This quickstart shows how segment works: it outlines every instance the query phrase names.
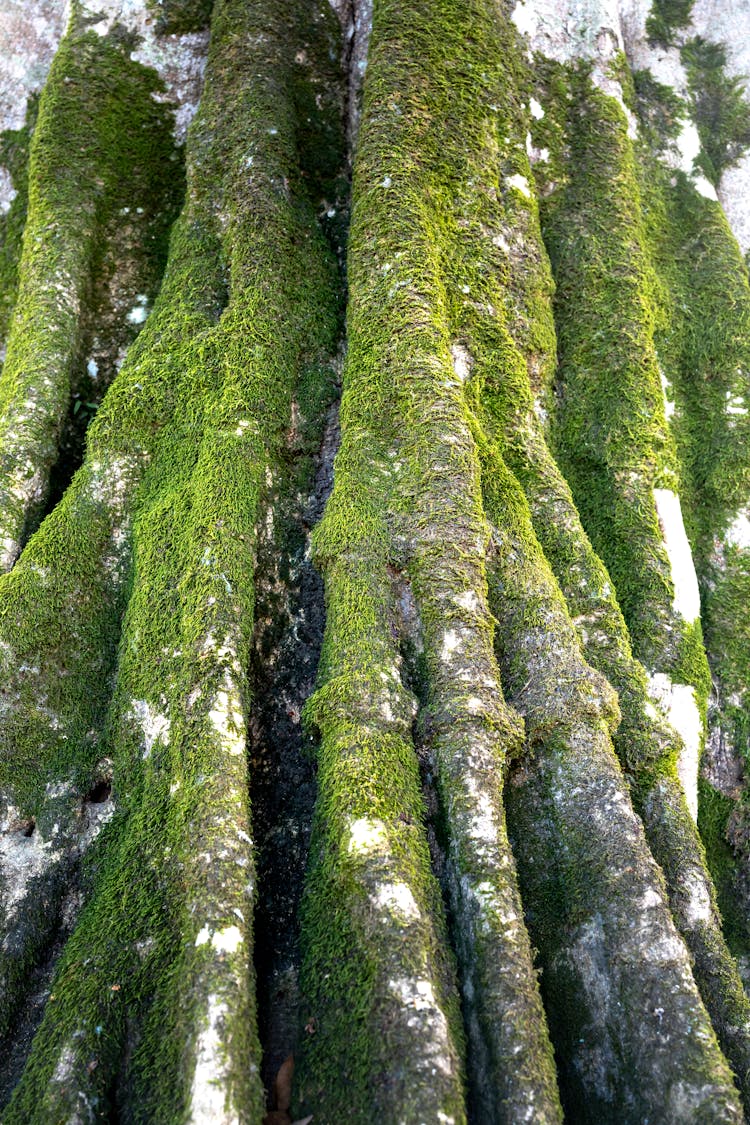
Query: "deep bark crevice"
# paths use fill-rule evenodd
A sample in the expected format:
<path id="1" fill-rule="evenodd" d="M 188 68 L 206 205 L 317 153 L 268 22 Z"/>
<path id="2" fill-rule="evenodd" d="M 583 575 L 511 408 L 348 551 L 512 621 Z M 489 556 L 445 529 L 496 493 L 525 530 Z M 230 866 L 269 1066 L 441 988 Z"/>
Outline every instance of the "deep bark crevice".
<path id="1" fill-rule="evenodd" d="M 257 979 L 259 1035 L 263 1053 L 262 1076 L 269 1100 L 280 1064 L 296 1051 L 300 1030 L 299 965 L 299 907 L 303 890 L 317 786 L 311 734 L 306 733 L 302 720 L 303 705 L 314 689 L 325 622 L 323 583 L 309 556 L 308 532 L 318 521 L 332 486 L 333 460 L 338 442 L 337 402 L 329 406 L 322 443 L 311 459 L 315 485 L 301 504 L 289 479 L 280 483 L 281 496 L 265 496 L 258 527 L 274 528 L 271 534 L 260 534 L 256 570 L 256 620 L 250 674 L 253 695 L 248 742 L 253 833 L 258 853 L 254 959 Z"/>

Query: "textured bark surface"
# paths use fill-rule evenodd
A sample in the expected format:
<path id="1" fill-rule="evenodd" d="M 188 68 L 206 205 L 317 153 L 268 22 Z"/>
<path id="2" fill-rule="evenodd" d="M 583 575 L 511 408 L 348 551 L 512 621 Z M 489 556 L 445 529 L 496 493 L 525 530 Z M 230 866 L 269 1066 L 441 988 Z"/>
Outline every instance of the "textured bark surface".
<path id="1" fill-rule="evenodd" d="M 214 0 L 35 0 L 0 12 L 0 1050 L 0 1120 L 11 1125 L 107 1121 L 241 1125 L 312 1123 L 743 1122 L 750 1106 L 750 790 L 750 640 L 745 609 L 750 587 L 750 289 L 745 261 L 750 115 L 741 79 L 746 10 L 714 2 L 525 0 Z"/>

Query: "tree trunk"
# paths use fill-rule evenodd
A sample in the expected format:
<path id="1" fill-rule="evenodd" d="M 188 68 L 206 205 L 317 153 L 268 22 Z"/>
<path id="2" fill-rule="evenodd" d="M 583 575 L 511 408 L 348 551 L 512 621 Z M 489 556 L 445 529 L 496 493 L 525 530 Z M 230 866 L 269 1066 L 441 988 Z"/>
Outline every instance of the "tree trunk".
<path id="1" fill-rule="evenodd" d="M 0 21 L 0 336 L 0 1118 L 4 1122 L 325 1123 L 742 1122 L 750 1112 L 750 788 L 744 777 L 750 732 L 748 334 L 750 119 L 741 80 L 744 22 L 707 0 L 682 8 L 595 3 L 579 18 L 551 0 L 506 5 L 495 0 L 72 0 L 70 7 L 12 1 Z"/>

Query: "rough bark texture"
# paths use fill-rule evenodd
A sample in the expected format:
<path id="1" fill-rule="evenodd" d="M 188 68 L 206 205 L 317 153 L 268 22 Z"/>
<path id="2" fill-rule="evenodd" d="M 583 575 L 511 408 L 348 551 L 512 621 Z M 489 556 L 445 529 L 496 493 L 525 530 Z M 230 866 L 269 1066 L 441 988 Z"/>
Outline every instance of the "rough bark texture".
<path id="1" fill-rule="evenodd" d="M 0 12 L 0 919 L 0 1120 L 15 1125 L 99 1121 L 291 1125 L 293 1118 L 322 1123 L 742 1122 L 750 1111 L 750 1005 L 743 986 L 750 954 L 750 640 L 745 609 L 750 579 L 747 217 L 739 197 L 747 178 L 750 119 L 740 75 L 742 55 L 716 29 L 736 30 L 720 3 L 604 2 L 433 0 L 73 0 L 66 9 L 38 0 Z"/>

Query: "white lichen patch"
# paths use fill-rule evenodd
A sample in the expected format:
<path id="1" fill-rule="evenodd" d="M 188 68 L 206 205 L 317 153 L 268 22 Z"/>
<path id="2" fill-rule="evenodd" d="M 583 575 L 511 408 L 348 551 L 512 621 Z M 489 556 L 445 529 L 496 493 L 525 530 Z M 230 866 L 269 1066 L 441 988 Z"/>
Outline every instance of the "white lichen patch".
<path id="1" fill-rule="evenodd" d="M 212 655 L 217 663 L 221 662 L 226 663 L 231 670 L 237 675 L 241 675 L 242 671 L 237 655 L 238 637 L 232 634 L 237 632 L 232 630 L 220 641 L 213 630 L 209 630 L 204 639 L 201 646 L 201 655 L 205 656 Z M 201 687 L 196 687 L 192 694 L 196 700 L 203 694 Z M 215 599 L 209 599 L 209 604 L 214 604 Z"/>
<path id="2" fill-rule="evenodd" d="M 452 345 L 450 350 L 453 363 L 453 369 L 458 379 L 463 383 L 467 382 L 471 375 L 472 365 L 472 359 L 467 349 L 462 345 L 458 343 Z"/>
<path id="3" fill-rule="evenodd" d="M 51 840 L 44 840 L 36 829 L 28 836 L 24 834 L 24 827 L 17 810 L 10 807 L 0 826 L 0 916 L 8 920 L 18 904 L 26 897 L 32 880 L 46 874 L 62 857 L 62 851 L 55 849 Z"/>
<path id="4" fill-rule="evenodd" d="M 453 596 L 454 604 L 463 609 L 471 613 L 478 613 L 482 608 L 479 596 L 474 590 L 468 590 Z"/>
<path id="5" fill-rule="evenodd" d="M 549 415 L 541 399 L 537 397 L 534 400 L 533 407 L 534 413 L 540 424 L 544 427 L 547 423 Z"/>
<path id="6" fill-rule="evenodd" d="M 682 741 L 682 748 L 678 757 L 677 770 L 691 815 L 697 822 L 698 802 L 698 782 L 702 729 L 702 722 L 694 688 L 690 685 L 673 683 L 666 673 L 656 673 L 649 677 L 648 691 L 651 697 L 660 707 L 667 719 Z"/>
<path id="7" fill-rule="evenodd" d="M 351 823 L 349 830 L 349 841 L 347 849 L 349 853 L 364 854 L 381 850 L 387 843 L 387 835 L 385 824 L 379 820 L 371 820 L 367 818 L 359 818 Z"/>
<path id="8" fill-rule="evenodd" d="M 661 154 L 667 165 L 683 172 L 692 179 L 693 184 L 697 191 L 706 198 L 716 201 L 717 195 L 714 187 L 701 173 L 697 172 L 695 162 L 700 154 L 701 146 L 697 128 L 692 121 L 683 121 L 678 135 L 671 146 Z"/>
<path id="9" fill-rule="evenodd" d="M 505 183 L 519 192 L 527 198 L 530 198 L 531 194 L 529 183 L 526 177 L 519 173 L 505 178 Z"/>
<path id="10" fill-rule="evenodd" d="M 663 395 L 665 417 L 669 420 L 674 416 L 676 405 L 673 397 L 672 386 L 660 366 L 659 371 Z"/>
<path id="11" fill-rule="evenodd" d="M 531 50 L 562 63 L 568 63 L 583 59 L 591 63 L 591 80 L 597 88 L 617 101 L 626 120 L 629 135 L 634 138 L 637 133 L 635 118 L 625 103 L 621 85 L 615 76 L 614 63 L 623 46 L 623 41 L 618 0 L 528 0 L 517 5 L 512 14 L 512 19 L 519 31 L 528 38 Z"/>
<path id="12" fill-rule="evenodd" d="M 130 709 L 130 714 L 139 726 L 142 736 L 142 755 L 144 759 L 150 757 L 153 747 L 158 743 L 164 746 L 168 745 L 171 724 L 169 718 L 154 708 L 146 700 L 133 700 Z"/>
<path id="13" fill-rule="evenodd" d="M 17 556 L 19 549 L 19 544 L 15 536 L 0 534 L 0 571 L 4 572 L 10 569 Z"/>
<path id="14" fill-rule="evenodd" d="M 530 134 L 527 134 L 526 141 L 526 149 L 530 164 L 533 167 L 538 164 L 548 162 L 550 158 L 550 151 L 545 147 L 539 148 L 534 145 Z"/>
<path id="15" fill-rule="evenodd" d="M 531 38 L 535 33 L 537 26 L 537 18 L 533 3 L 527 3 L 519 2 L 514 9 L 511 17 L 515 25 L 520 33 Z"/>
<path id="16" fill-rule="evenodd" d="M 672 582 L 674 587 L 673 608 L 686 622 L 692 623 L 700 617 L 700 596 L 697 578 L 691 550 L 686 534 L 679 497 L 671 490 L 654 488 L 654 500 L 670 565 Z"/>
<path id="17" fill-rule="evenodd" d="M 711 922 L 713 913 L 709 891 L 706 881 L 695 873 L 691 873 L 686 881 L 683 891 L 687 896 L 686 915 L 689 925 L 694 926 Z"/>
<path id="18" fill-rule="evenodd" d="M 726 404 L 725 409 L 727 414 L 732 415 L 745 416 L 748 412 L 747 407 L 743 395 L 733 393 L 731 390 L 726 392 Z"/>
<path id="19" fill-rule="evenodd" d="M 406 1012 L 406 1024 L 421 1036 L 420 1048 L 423 1053 L 423 1063 L 435 1072 L 450 1075 L 454 1070 L 447 1019 L 438 1004 L 433 985 L 428 979 L 406 977 L 390 979 L 388 986 L 391 993 Z"/>
<path id="20" fill-rule="evenodd" d="M 402 920 L 408 922 L 413 922 L 419 919 L 420 911 L 413 894 L 407 884 L 402 881 L 382 883 L 373 897 L 373 904 L 379 909 L 384 909 L 397 916 Z"/>
<path id="21" fill-rule="evenodd" d="M 66 1084 L 72 1079 L 75 1061 L 75 1053 L 70 1044 L 66 1044 L 60 1053 L 59 1057 L 52 1075 L 51 1081 L 56 1084 Z"/>
<path id="22" fill-rule="evenodd" d="M 236 953 L 245 940 L 240 929 L 235 924 L 213 932 L 208 925 L 204 925 L 196 937 L 195 946 L 200 947 L 207 944 L 211 945 L 213 949 L 220 953 Z"/>
<path id="23" fill-rule="evenodd" d="M 13 186 L 10 174 L 4 167 L 0 167 L 0 214 L 5 214 L 9 211 L 13 201 L 16 197 L 17 193 Z"/>
<path id="24" fill-rule="evenodd" d="M 223 1043 L 223 1031 L 228 1012 L 227 1006 L 215 996 L 209 996 L 205 1024 L 198 1036 L 195 1048 L 195 1069 L 191 1086 L 188 1121 L 193 1125 L 239 1125 L 239 1116 L 228 1104 L 228 1059 Z"/>
<path id="25" fill-rule="evenodd" d="M 747 513 L 743 511 L 736 516 L 725 533 L 724 538 L 725 543 L 739 549 L 750 550 L 750 520 Z"/>
<path id="26" fill-rule="evenodd" d="M 24 124 L 29 97 L 43 88 L 51 62 L 68 19 L 68 5 L 58 0 L 4 0 L 0 7 L 0 131 L 21 129 Z M 0 186 L 0 211 L 7 211 L 14 194 L 8 174 L 4 170 Z"/>
<path id="27" fill-rule="evenodd" d="M 137 467 L 136 457 L 114 456 L 105 461 L 94 459 L 89 463 L 88 486 L 91 497 L 95 502 L 102 503 L 112 510 L 118 510 L 127 495 Z"/>
<path id="28" fill-rule="evenodd" d="M 455 629 L 449 629 L 444 632 L 441 653 L 441 659 L 445 662 L 450 661 L 459 649 L 461 642 L 459 634 Z"/>
<path id="29" fill-rule="evenodd" d="M 412 1006 L 418 1010 L 425 1010 L 435 1005 L 435 997 L 433 985 L 427 980 L 413 980 L 409 978 L 391 981 L 390 986 L 404 1005 Z"/>
<path id="30" fill-rule="evenodd" d="M 2 436 L 3 450 L 8 459 L 16 457 L 16 464 L 5 472 L 0 489 L 0 519 L 6 521 L 6 527 L 0 526 L 0 569 L 4 571 L 10 569 L 21 550 L 17 513 L 26 510 L 29 504 L 40 500 L 44 493 L 45 475 L 28 455 L 27 435 L 29 431 L 28 422 L 32 421 L 31 413 L 16 415 L 13 428 L 5 427 Z M 8 522 L 12 525 L 9 531 L 7 527 Z"/>
<path id="31" fill-rule="evenodd" d="M 225 688 L 217 692 L 208 715 L 209 722 L 218 736 L 223 750 L 233 756 L 239 756 L 245 753 L 246 741 L 244 716 L 239 695 L 228 674 L 225 677 Z"/>
<path id="32" fill-rule="evenodd" d="M 147 295 L 138 295 L 136 299 L 136 304 L 127 312 L 127 319 L 131 324 L 140 325 L 144 323 L 148 316 L 149 312 L 148 305 L 149 301 Z"/>
<path id="33" fill-rule="evenodd" d="M 497 819 L 494 805 L 490 797 L 486 794 L 476 791 L 473 795 L 475 800 L 473 809 L 467 824 L 468 834 L 477 845 L 493 846 L 497 839 Z"/>

